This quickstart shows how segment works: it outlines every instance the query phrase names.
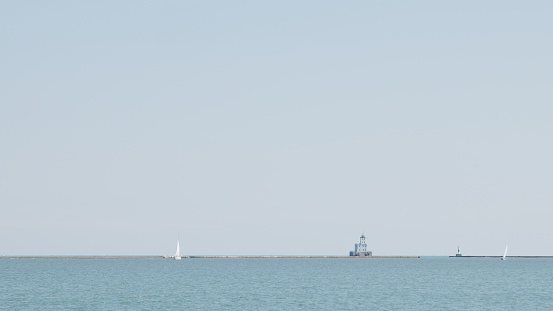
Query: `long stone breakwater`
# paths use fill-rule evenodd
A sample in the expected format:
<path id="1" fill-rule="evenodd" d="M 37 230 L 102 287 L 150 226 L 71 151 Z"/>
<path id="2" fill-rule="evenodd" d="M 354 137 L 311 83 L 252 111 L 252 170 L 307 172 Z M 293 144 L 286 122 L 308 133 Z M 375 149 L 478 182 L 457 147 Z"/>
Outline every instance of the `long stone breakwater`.
<path id="1" fill-rule="evenodd" d="M 182 259 L 251 259 L 255 259 L 259 258 L 262 259 L 283 258 L 296 259 L 317 259 L 321 258 L 336 259 L 389 259 L 393 258 L 404 259 L 413 259 L 420 258 L 420 256 L 349 256 L 317 255 L 311 256 L 313 255 L 193 255 L 189 256 L 183 256 Z M 119 256 L 115 255 L 103 255 L 97 256 L 91 255 L 77 256 L 66 255 L 68 256 L 0 256 L 0 260 L 5 259 L 156 259 L 167 258 L 171 259 L 171 257 L 165 256 L 147 256 L 149 255 L 141 256 L 123 255 Z"/>

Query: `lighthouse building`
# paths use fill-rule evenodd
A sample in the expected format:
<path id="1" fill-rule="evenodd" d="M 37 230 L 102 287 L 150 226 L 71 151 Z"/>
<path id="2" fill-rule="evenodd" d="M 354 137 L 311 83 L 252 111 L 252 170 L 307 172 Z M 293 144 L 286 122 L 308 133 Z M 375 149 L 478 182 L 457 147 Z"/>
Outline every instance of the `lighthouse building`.
<path id="1" fill-rule="evenodd" d="M 349 255 L 352 256 L 372 256 L 372 251 L 368 251 L 367 249 L 367 245 L 366 243 L 364 234 L 362 234 L 360 238 L 360 242 L 355 244 L 355 248 L 354 251 L 350 251 Z"/>

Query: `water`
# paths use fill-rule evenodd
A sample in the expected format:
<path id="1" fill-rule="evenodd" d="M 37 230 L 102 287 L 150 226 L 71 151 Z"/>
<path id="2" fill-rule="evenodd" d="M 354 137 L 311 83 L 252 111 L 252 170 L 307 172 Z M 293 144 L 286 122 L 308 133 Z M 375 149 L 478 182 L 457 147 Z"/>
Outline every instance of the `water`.
<path id="1" fill-rule="evenodd" d="M 355 310 L 359 309 L 380 310 L 553 310 L 553 259 L 509 259 L 505 261 L 487 258 L 423 258 L 419 259 L 184 259 L 180 261 L 159 259 L 0 259 L 0 309 L 13 310 L 264 310 Z"/>

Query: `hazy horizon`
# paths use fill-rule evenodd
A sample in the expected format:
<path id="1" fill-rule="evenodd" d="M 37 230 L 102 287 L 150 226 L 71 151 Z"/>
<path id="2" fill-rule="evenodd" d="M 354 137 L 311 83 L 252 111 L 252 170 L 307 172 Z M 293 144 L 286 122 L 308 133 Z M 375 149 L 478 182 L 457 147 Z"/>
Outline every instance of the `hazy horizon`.
<path id="1" fill-rule="evenodd" d="M 502 255 L 506 244 L 510 255 L 553 255 L 549 242 L 553 236 L 553 90 L 553 3 L 545 1 L 474 1 L 452 2 L 370 1 L 240 2 L 122 1 L 114 2 L 29 1 L 0 3 L 0 212 L 0 255 L 172 255 L 179 235 L 182 255 L 347 255 L 363 232 L 374 255 L 454 255 L 458 245 L 464 255 Z"/>

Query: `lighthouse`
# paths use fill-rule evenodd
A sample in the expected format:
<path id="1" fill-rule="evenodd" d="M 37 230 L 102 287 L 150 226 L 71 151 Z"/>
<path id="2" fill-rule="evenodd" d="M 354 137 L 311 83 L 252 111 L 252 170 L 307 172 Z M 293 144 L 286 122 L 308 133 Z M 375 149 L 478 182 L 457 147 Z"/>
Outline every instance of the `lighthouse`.
<path id="1" fill-rule="evenodd" d="M 366 238 L 364 234 L 364 232 L 360 237 L 360 242 L 355 244 L 355 248 L 354 251 L 350 251 L 349 255 L 352 256 L 372 256 L 372 251 L 368 251 L 367 249 Z"/>

